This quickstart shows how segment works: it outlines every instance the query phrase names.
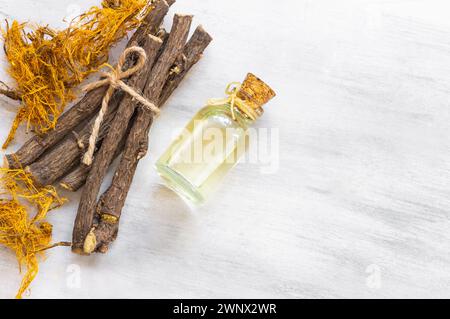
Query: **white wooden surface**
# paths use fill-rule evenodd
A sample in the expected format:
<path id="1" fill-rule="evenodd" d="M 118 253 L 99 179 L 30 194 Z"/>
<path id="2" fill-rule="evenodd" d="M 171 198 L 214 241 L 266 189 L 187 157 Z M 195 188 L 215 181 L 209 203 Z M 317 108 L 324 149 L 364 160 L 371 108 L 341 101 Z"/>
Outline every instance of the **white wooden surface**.
<path id="1" fill-rule="evenodd" d="M 171 12 L 192 13 L 216 39 L 203 59 L 173 97 L 151 131 L 151 153 L 141 163 L 124 211 L 119 238 L 108 255 L 85 258 L 73 255 L 65 248 L 51 250 L 32 286 L 31 298 L 120 298 L 217 298 L 327 298 L 450 297 L 450 188 L 450 20 L 448 16 L 450 4 L 447 0 L 281 0 L 277 1 L 259 0 L 179 0 Z M 261 174 L 258 165 L 243 164 L 236 168 L 226 181 L 217 197 L 203 208 L 192 211 L 170 191 L 163 187 L 153 168 L 153 163 L 167 146 L 175 131 L 184 125 L 208 97 L 221 97 L 226 83 L 244 78 L 247 71 L 253 71 L 277 89 L 278 97 L 266 109 L 266 114 L 257 126 L 279 129 L 279 170 L 273 174 Z M 101 1 L 47 0 L 0 0 L 0 18 L 45 22 L 58 27 L 64 27 L 62 19 Z M 20 281 L 14 255 L 0 247 L 0 298 L 13 297 Z M 66 194 L 72 202 L 50 215 L 55 227 L 55 241 L 69 240 L 79 195 Z M 15 104 L 2 98 L 0 137 L 5 138 L 14 114 Z M 0 79 L 9 79 L 2 69 Z"/>

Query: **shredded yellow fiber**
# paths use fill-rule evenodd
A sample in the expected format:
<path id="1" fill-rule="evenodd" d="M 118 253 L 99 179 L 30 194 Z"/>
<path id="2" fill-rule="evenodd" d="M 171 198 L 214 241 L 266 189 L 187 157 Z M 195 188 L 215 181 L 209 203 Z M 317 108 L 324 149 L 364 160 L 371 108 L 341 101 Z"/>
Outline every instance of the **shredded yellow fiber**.
<path id="1" fill-rule="evenodd" d="M 14 137 L 16 131 L 21 123 L 27 122 L 27 130 L 33 129 L 37 134 L 44 134 L 55 127 L 58 119 L 67 104 L 75 98 L 75 88 L 88 76 L 106 65 L 110 47 L 133 29 L 137 27 L 143 17 L 153 8 L 151 0 L 103 0 L 101 8 L 93 7 L 72 22 L 67 29 L 58 31 L 45 26 L 32 27 L 26 24 L 15 21 L 6 24 L 6 28 L 1 30 L 5 42 L 4 46 L 9 65 L 9 73 L 16 83 L 15 89 L 0 89 L 0 93 L 22 102 L 3 148 L 7 147 Z M 35 186 L 29 173 L 22 169 L 0 169 L 0 245 L 6 246 L 16 254 L 20 270 L 24 274 L 21 285 L 15 297 L 20 299 L 38 273 L 38 259 L 44 255 L 44 250 L 61 245 L 70 245 L 70 242 L 51 245 L 52 233 L 52 225 L 46 221 L 47 214 L 51 210 L 62 205 L 64 201 L 52 186 L 40 187 Z"/>
<path id="2" fill-rule="evenodd" d="M 67 29 L 58 31 L 45 26 L 30 27 L 29 25 L 15 21 L 6 24 L 6 29 L 2 29 L 5 45 L 5 52 L 10 65 L 9 73 L 16 83 L 15 94 L 22 102 L 7 139 L 3 145 L 5 149 L 12 140 L 18 127 L 23 122 L 27 122 L 27 130 L 33 129 L 37 134 L 44 134 L 55 127 L 58 119 L 67 104 L 75 98 L 74 88 L 78 85 L 89 75 L 97 71 L 107 63 L 109 50 L 113 44 L 126 35 L 128 31 L 137 27 L 141 20 L 152 8 L 152 1 L 146 0 L 103 0 L 101 8 L 93 7 L 72 22 Z"/>
<path id="3" fill-rule="evenodd" d="M 44 221 L 49 211 L 62 205 L 65 200 L 59 197 L 54 187 L 50 186 L 40 188 L 36 188 L 29 174 L 22 169 L 10 170 L 12 169 L 0 169 L 2 186 L 0 204 L 0 244 L 6 246 L 15 252 L 19 264 L 20 272 L 25 265 L 26 270 L 20 287 L 15 298 L 21 298 L 37 274 L 38 270 L 38 259 L 39 255 L 43 255 L 43 250 L 49 247 L 52 235 L 52 225 Z M 37 210 L 34 217 L 30 218 L 27 210 L 31 207 Z"/>

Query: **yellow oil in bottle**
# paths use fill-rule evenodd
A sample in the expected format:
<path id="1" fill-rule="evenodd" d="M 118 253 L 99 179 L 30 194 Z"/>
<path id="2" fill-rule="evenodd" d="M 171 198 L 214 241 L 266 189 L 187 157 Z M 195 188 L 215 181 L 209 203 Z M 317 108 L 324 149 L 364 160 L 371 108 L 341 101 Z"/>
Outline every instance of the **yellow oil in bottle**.
<path id="1" fill-rule="evenodd" d="M 276 95 L 273 90 L 258 78 L 250 73 L 242 85 L 232 91 L 227 88 L 228 99 L 211 102 L 197 113 L 178 137 L 156 163 L 156 168 L 161 177 L 165 180 L 168 186 L 183 197 L 196 204 L 204 203 L 209 196 L 218 186 L 228 171 L 236 165 L 248 149 L 249 139 L 247 133 L 248 128 L 263 112 L 261 107 Z"/>
<path id="2" fill-rule="evenodd" d="M 165 180 L 169 186 L 184 197 L 197 204 L 203 203 L 218 186 L 228 171 L 235 166 L 248 149 L 248 137 L 246 133 L 248 126 L 252 122 L 236 111 L 236 121 L 232 117 L 229 104 L 220 106 L 208 106 L 199 111 L 180 135 L 158 161 L 156 165 L 158 172 Z"/>

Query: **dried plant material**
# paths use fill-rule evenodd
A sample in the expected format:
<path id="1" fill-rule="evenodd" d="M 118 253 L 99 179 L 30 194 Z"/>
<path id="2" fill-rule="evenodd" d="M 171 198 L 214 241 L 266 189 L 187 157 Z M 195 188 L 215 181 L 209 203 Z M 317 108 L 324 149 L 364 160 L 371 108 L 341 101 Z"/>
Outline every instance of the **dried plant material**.
<path id="1" fill-rule="evenodd" d="M 56 145 L 75 130 L 82 123 L 87 121 L 97 114 L 106 91 L 106 88 L 100 88 L 88 93 L 61 115 L 55 128 L 43 136 L 34 135 L 19 149 L 13 154 L 9 154 L 5 155 L 5 165 L 11 168 L 26 167 L 33 163 L 48 150 Z M 138 45 L 144 47 L 148 40 L 148 34 L 152 35 L 159 34 L 160 26 L 170 7 L 176 0 L 156 0 L 152 2 L 152 9 L 146 16 L 142 18 L 140 25 L 129 39 L 127 47 Z M 133 56 L 126 63 L 127 67 L 134 65 L 135 61 Z M 124 95 L 119 93 L 113 98 L 121 100 Z"/>
<path id="2" fill-rule="evenodd" d="M 16 298 L 21 298 L 23 294 L 36 276 L 38 271 L 38 257 L 43 255 L 43 251 L 49 247 L 52 236 L 52 225 L 45 221 L 49 211 L 64 204 L 64 199 L 59 197 L 54 187 L 50 186 L 39 188 L 35 187 L 30 175 L 22 169 L 10 170 L 12 169 L 0 169 L 2 188 L 0 202 L 0 244 L 5 246 L 12 250 L 16 255 L 21 273 L 23 272 L 22 266 L 26 268 L 21 285 L 17 293 Z M 35 216 L 31 219 L 28 211 L 31 207 L 36 209 Z"/>
<path id="3" fill-rule="evenodd" d="M 109 50 L 113 44 L 126 35 L 128 31 L 136 28 L 144 16 L 153 8 L 152 1 L 144 0 L 104 0 L 101 8 L 93 7 L 72 22 L 66 30 L 57 31 L 45 26 L 34 27 L 32 31 L 26 32 L 27 25 L 15 21 L 11 24 L 7 23 L 6 29 L 2 31 L 5 42 L 5 50 L 7 58 L 10 64 L 9 73 L 16 82 L 17 87 L 13 90 L 0 90 L 11 96 L 20 96 L 22 103 L 3 148 L 7 147 L 12 140 L 18 127 L 21 123 L 26 122 L 28 130 L 32 128 L 37 134 L 43 134 L 55 128 L 58 119 L 67 104 L 75 97 L 74 88 L 78 85 L 89 75 L 97 71 L 107 63 Z"/>
<path id="4" fill-rule="evenodd" d="M 24 268 L 24 276 L 19 290 L 16 297 L 20 299 L 38 273 L 38 262 L 46 250 L 59 246 L 72 246 L 68 241 L 51 245 L 52 225 L 44 220 L 50 210 L 62 205 L 64 201 L 52 186 L 41 187 L 32 176 L 29 165 L 24 171 L 17 155 L 13 154 L 8 156 L 9 169 L 0 169 L 0 243 L 15 252 L 21 269 Z M 61 53 L 67 50 L 74 52 L 84 49 L 87 53 L 86 59 L 78 57 L 72 53 L 72 60 L 54 60 L 46 65 L 47 69 L 55 71 L 57 67 L 64 71 L 63 66 L 75 66 L 67 71 L 65 80 L 61 80 L 65 91 L 61 91 L 61 96 L 65 98 L 72 94 L 71 87 L 89 74 L 102 66 L 102 59 L 107 59 L 108 43 L 114 42 L 113 38 L 105 40 L 104 36 L 107 26 L 107 21 L 98 21 L 107 12 L 111 21 L 109 25 L 111 29 L 109 35 L 114 34 L 118 38 L 125 34 L 139 18 L 139 11 L 145 18 L 137 32 L 132 36 L 130 42 L 140 44 L 148 38 L 147 33 L 159 26 L 168 9 L 168 5 L 164 2 L 164 10 L 158 10 L 158 5 L 153 6 L 153 1 L 116 1 L 113 8 L 112 1 L 104 1 L 102 9 L 93 8 L 75 23 L 81 26 L 87 27 L 79 22 L 87 19 L 93 23 L 89 31 L 80 27 L 76 29 L 72 26 L 68 32 L 82 37 L 81 33 L 86 32 L 84 40 L 93 39 L 93 32 L 97 34 L 98 39 L 93 42 L 80 42 L 79 46 L 68 42 L 65 50 L 57 51 Z M 57 37 L 55 33 L 49 40 L 52 44 L 48 43 L 40 48 L 47 48 L 54 58 L 56 48 L 52 47 Z M 1 82 L 0 92 L 13 98 L 18 91 L 14 91 Z M 38 56 L 35 45 L 34 39 L 30 38 L 29 48 L 33 59 Z M 106 10 L 109 4 L 112 10 L 121 10 L 122 21 L 113 17 L 111 12 Z M 62 105 L 60 99 L 56 96 L 52 105 Z M 35 157 L 37 157 L 51 146 L 36 142 L 46 148 Z M 97 46 L 93 51 L 93 45 L 101 41 L 105 46 Z M 85 111 L 79 108 L 74 112 L 81 114 Z M 29 125 L 37 129 L 29 117 Z M 36 96 L 39 100 L 43 93 L 39 91 Z M 58 74 L 54 74 L 53 81 L 57 82 Z M 65 41 L 74 40 L 68 34 Z M 43 61 L 31 60 L 38 64 Z M 63 34 L 59 34 L 60 39 L 64 38 Z M 64 113 L 63 118 L 71 111 Z M 22 101 L 24 94 L 20 92 Z M 50 104 L 45 103 L 45 108 Z M 43 91 L 50 89 L 46 87 Z M 27 107 L 24 103 L 23 109 Z M 10 34 L 11 30 L 5 33 Z M 126 63 L 131 63 L 132 59 Z M 49 95 L 44 95 L 50 99 Z"/>
<path id="5" fill-rule="evenodd" d="M 137 164 L 147 151 L 148 145 L 148 133 L 153 120 L 153 114 L 144 108 L 139 107 L 139 103 L 131 100 L 131 105 L 123 103 L 120 107 L 106 137 L 98 151 L 82 194 L 74 227 L 72 242 L 72 251 L 77 254 L 86 255 L 95 252 L 106 253 L 109 246 L 117 237 L 120 215 L 136 170 Z M 150 101 L 155 101 L 159 106 L 164 89 L 182 81 L 177 77 L 184 73 L 169 75 L 172 68 L 183 55 L 185 49 L 189 47 L 187 54 L 195 56 L 193 60 L 183 59 L 187 68 L 192 61 L 194 65 L 200 58 L 203 51 L 212 39 L 201 27 L 194 33 L 192 41 L 185 45 L 189 33 L 192 17 L 188 15 L 175 15 L 171 32 L 161 54 L 152 69 L 144 88 L 143 93 Z M 121 146 L 120 141 L 127 129 L 127 124 L 131 124 L 131 129 L 127 134 L 124 152 L 111 184 L 107 191 L 101 197 L 97 206 L 97 199 L 103 179 L 109 166 L 117 151 Z M 133 111 L 137 107 L 136 115 L 132 119 Z M 200 49 L 199 53 L 194 55 L 194 49 Z M 168 83 L 169 77 L 173 82 Z M 109 200 L 113 198 L 113 203 Z"/>

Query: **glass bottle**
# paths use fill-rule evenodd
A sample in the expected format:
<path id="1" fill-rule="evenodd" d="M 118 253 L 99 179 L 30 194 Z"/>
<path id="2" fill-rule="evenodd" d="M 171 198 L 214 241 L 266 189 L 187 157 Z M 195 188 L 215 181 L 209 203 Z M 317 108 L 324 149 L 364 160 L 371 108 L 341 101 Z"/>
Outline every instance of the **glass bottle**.
<path id="1" fill-rule="evenodd" d="M 196 204 L 202 204 L 217 187 L 228 171 L 236 165 L 239 160 L 247 151 L 249 140 L 247 130 L 263 113 L 262 106 L 275 96 L 275 92 L 261 80 L 252 74 L 248 74 L 243 83 L 231 83 L 226 90 L 228 97 L 224 99 L 213 99 L 208 101 L 208 105 L 201 109 L 188 124 L 184 130 L 157 162 L 156 167 L 159 174 L 165 181 L 168 186 L 183 197 Z"/>

